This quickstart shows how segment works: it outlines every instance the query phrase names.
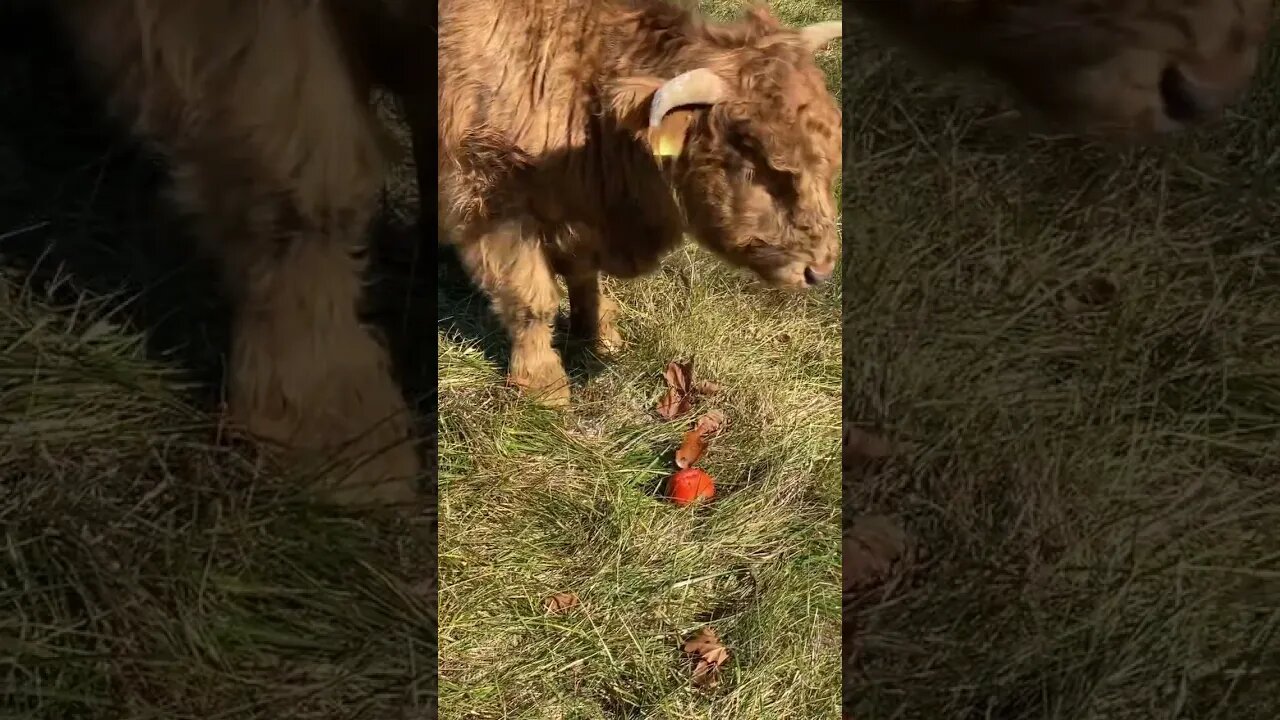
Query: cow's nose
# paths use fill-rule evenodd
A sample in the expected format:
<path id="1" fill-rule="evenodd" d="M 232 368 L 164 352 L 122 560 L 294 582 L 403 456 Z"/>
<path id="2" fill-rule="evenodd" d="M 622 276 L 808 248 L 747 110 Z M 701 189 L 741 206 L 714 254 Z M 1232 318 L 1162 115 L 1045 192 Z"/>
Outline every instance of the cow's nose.
<path id="1" fill-rule="evenodd" d="M 815 286 L 825 282 L 831 277 L 833 268 L 825 270 L 818 270 L 810 266 L 805 268 L 804 275 L 806 283 L 811 286 Z"/>
<path id="2" fill-rule="evenodd" d="M 1219 114 L 1229 101 L 1228 93 L 1213 84 L 1200 81 L 1181 68 L 1170 65 L 1162 74 L 1159 87 L 1164 109 L 1169 118 L 1180 123 L 1189 123 L 1201 121 Z"/>

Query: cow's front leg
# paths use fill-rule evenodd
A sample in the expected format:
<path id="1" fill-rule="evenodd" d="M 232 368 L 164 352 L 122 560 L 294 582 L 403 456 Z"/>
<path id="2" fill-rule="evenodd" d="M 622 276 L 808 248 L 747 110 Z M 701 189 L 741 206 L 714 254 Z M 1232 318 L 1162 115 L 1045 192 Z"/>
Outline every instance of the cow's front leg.
<path id="1" fill-rule="evenodd" d="M 622 339 L 617 326 L 617 304 L 602 291 L 596 271 L 568 276 L 567 280 L 570 309 L 570 332 L 578 339 L 584 342 L 600 357 L 612 356 L 622 348 Z"/>
<path id="2" fill-rule="evenodd" d="M 546 405 L 561 406 L 569 402 L 569 381 L 559 356 L 552 346 L 553 327 L 559 303 L 559 292 L 553 272 L 536 237 L 522 233 L 518 224 L 512 223 L 468 238 L 459 244 L 459 254 L 472 278 L 490 298 L 495 312 L 509 335 L 512 346 L 508 372 L 510 383 Z"/>

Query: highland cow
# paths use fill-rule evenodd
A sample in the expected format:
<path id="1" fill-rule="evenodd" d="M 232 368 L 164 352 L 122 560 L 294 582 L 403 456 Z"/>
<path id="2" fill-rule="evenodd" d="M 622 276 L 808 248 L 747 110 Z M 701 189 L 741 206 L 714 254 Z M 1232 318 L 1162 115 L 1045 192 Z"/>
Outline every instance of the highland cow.
<path id="1" fill-rule="evenodd" d="M 1026 105 L 1054 125 L 1091 135 L 1136 137 L 1185 128 L 1215 118 L 1243 93 L 1256 69 L 1260 47 L 1269 31 L 1274 0 L 845 0 L 846 10 L 867 16 L 899 38 L 947 63 L 973 66 L 1008 84 Z"/>
<path id="2" fill-rule="evenodd" d="M 835 205 L 830 187 L 840 165 L 839 114 L 811 57 L 815 49 L 839 35 L 836 22 L 789 30 L 761 9 L 732 24 L 715 24 L 657 0 L 443 0 L 435 7 L 403 0 L 57 0 L 56 6 L 112 110 L 170 163 L 175 203 L 190 215 L 204 251 L 219 264 L 233 308 L 228 397 L 230 421 L 299 461 L 336 454 L 359 465 L 342 467 L 344 498 L 407 497 L 421 462 L 412 444 L 406 403 L 391 376 L 387 351 L 362 320 L 363 248 L 390 148 L 372 111 L 369 94 L 379 86 L 398 98 L 409 122 L 422 190 L 434 184 L 427 155 L 431 125 L 437 125 L 440 221 L 514 337 L 512 375 L 518 383 L 564 399 L 563 370 L 549 343 L 556 302 L 555 270 L 568 279 L 572 326 L 612 346 L 618 339 L 609 301 L 598 293 L 599 272 L 628 277 L 646 272 L 690 230 L 708 247 L 777 285 L 807 286 L 831 275 L 836 257 Z M 437 123 L 432 115 L 426 77 L 438 61 Z M 439 58 L 425 41 L 439 31 Z"/>
<path id="3" fill-rule="evenodd" d="M 841 34 L 838 21 L 792 30 L 758 7 L 734 23 L 714 23 L 659 0 L 441 0 L 440 6 L 439 123 L 439 215 L 468 272 L 489 297 L 512 341 L 509 380 L 551 405 L 568 402 L 568 379 L 552 344 L 552 328 L 559 302 L 556 274 L 566 278 L 572 331 L 606 354 L 620 343 L 611 301 L 600 293 L 600 274 L 628 279 L 648 272 L 688 234 L 731 263 L 748 268 L 771 285 L 805 289 L 831 276 L 838 250 L 833 182 L 841 166 L 840 113 L 814 60 L 814 52 Z"/>

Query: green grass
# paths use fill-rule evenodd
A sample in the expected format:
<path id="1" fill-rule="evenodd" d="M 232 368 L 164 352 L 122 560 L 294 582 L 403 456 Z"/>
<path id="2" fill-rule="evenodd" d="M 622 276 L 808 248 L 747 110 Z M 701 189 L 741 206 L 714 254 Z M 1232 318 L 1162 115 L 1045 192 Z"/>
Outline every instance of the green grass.
<path id="1" fill-rule="evenodd" d="M 863 645 L 845 688 L 848 705 L 859 719 L 1144 720 L 1274 718 L 1280 705 L 1280 159 L 1280 57 L 1272 49 L 1250 100 L 1221 125 L 1157 148 L 1107 149 L 1002 127 L 986 100 L 890 55 L 881 43 L 860 33 L 846 58 L 845 308 L 845 412 L 908 446 L 879 469 L 845 479 L 846 520 L 861 513 L 889 513 L 914 537 L 924 555 L 886 589 L 849 599 Z"/>
<path id="2" fill-rule="evenodd" d="M 575 382 L 573 408 L 564 414 L 539 409 L 504 389 L 498 330 L 482 321 L 485 303 L 458 283 L 456 266 L 441 269 L 439 352 L 440 560 L 440 670 L 442 719 L 552 718 L 825 718 L 837 715 L 840 682 L 838 565 L 840 342 L 838 285 L 804 296 L 770 292 L 691 245 L 675 253 L 656 275 L 608 287 L 623 309 L 621 329 L 628 346 L 616 360 Z M 709 405 L 725 410 L 731 425 L 713 443 L 703 465 L 717 480 L 717 501 L 703 509 L 678 509 L 657 497 L 684 423 L 661 424 L 653 412 L 667 361 L 693 356 L 697 373 L 726 387 Z M 709 692 L 691 687 L 691 666 L 680 652 L 681 640 L 710 623 L 732 653 L 721 686 Z M 835 2 L 777 2 L 774 8 L 792 23 L 839 17 Z M 545 616 L 542 598 L 563 591 L 577 592 L 583 605 L 565 615 Z M 838 82 L 838 55 L 832 50 L 822 58 Z"/>
<path id="3" fill-rule="evenodd" d="M 0 718 L 249 719 L 426 718 L 435 702 L 434 518 L 382 518 L 317 507 L 300 496 L 301 480 L 268 470 L 218 436 L 215 389 L 225 342 L 223 308 L 185 229 L 156 193 L 157 166 L 101 123 L 97 106 L 78 88 L 47 18 L 31 3 L 0 19 L 0 86 L 6 99 L 0 136 Z M 441 293 L 441 331 L 439 421 L 444 547 L 440 666 L 449 717 L 826 717 L 838 704 L 837 579 L 838 287 L 802 298 L 763 292 L 693 249 L 676 254 L 658 276 L 619 289 L 629 350 L 582 389 L 574 413 L 561 417 L 528 406 L 501 388 L 499 360 L 478 350 L 493 340 L 479 299 L 455 281 Z M 719 501 L 710 508 L 680 511 L 654 498 L 680 428 L 658 424 L 650 412 L 665 361 L 696 353 L 698 371 L 727 387 L 716 401 L 733 423 L 705 460 L 719 482 Z M 429 341 L 411 310 L 426 304 L 393 261 L 413 253 L 406 243 L 376 277 L 395 307 L 374 307 L 400 339 L 396 357 L 412 393 Z M 710 621 L 733 652 L 721 688 L 706 696 L 692 690 L 678 639 Z M 559 589 L 579 592 L 583 607 L 553 621 L 540 615 L 540 598 Z M 401 167 L 390 185 L 393 230 L 411 210 L 410 169 Z"/>

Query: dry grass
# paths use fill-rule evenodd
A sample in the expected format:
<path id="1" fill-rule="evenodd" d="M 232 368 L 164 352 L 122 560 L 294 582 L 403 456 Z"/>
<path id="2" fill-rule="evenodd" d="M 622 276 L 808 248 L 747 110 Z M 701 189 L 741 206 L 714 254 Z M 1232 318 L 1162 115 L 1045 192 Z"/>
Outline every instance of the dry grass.
<path id="1" fill-rule="evenodd" d="M 956 102 L 954 89 L 894 58 L 870 37 L 859 37 L 846 56 L 845 383 L 846 415 L 909 445 L 880 470 L 845 479 L 846 522 L 861 512 L 895 515 L 927 554 L 885 591 L 848 599 L 864 647 L 846 682 L 846 705 L 861 719 L 952 718 L 1044 719 L 1273 718 L 1280 707 L 1280 265 L 1280 57 L 1270 52 L 1252 100 L 1217 128 L 1163 147 L 1120 150 L 1007 131 L 980 100 Z"/>
<path id="2" fill-rule="evenodd" d="M 302 479 L 265 475 L 235 450 L 218 449 L 209 415 L 192 406 L 179 375 L 143 358 L 141 339 L 104 317 L 105 307 L 86 302 L 69 305 L 6 282 L 0 290 L 0 517 L 5 551 L 0 570 L 0 710 L 5 718 L 292 718 L 425 717 L 433 676 L 435 613 L 420 582 L 430 578 L 431 529 L 425 524 L 351 516 L 311 506 L 297 495 Z"/>
<path id="3" fill-rule="evenodd" d="M 838 500 L 839 366 L 838 285 L 804 296 L 770 292 L 691 246 L 676 253 L 655 276 L 610 287 L 623 308 L 622 331 L 629 347 L 609 365 L 576 362 L 575 405 L 567 415 L 537 409 L 502 388 L 502 334 L 483 319 L 484 302 L 459 282 L 456 265 L 440 270 L 440 673 L 442 718 L 733 718 L 737 720 L 834 717 L 838 711 Z M 662 424 L 653 413 L 667 361 L 693 356 L 697 372 L 726 386 L 713 403 L 728 414 L 730 426 L 713 444 L 703 466 L 717 479 L 717 502 L 704 509 L 678 509 L 657 497 L 684 423 Z M 708 623 L 717 629 L 732 654 L 720 687 L 708 693 L 691 687 L 691 663 L 680 655 L 680 641 Z M 774 4 L 793 23 L 839 16 L 835 2 Z M 583 604 L 567 614 L 547 617 L 542 598 L 563 591 L 577 592 Z M 835 80 L 836 54 L 823 57 Z"/>
<path id="4" fill-rule="evenodd" d="M 99 124 L 98 110 L 74 84 L 46 17 L 5 6 L 0 17 L 0 215 L 0 718 L 139 720 L 427 718 L 435 697 L 434 528 L 429 517 L 414 521 L 349 514 L 315 506 L 299 496 L 304 479 L 262 471 L 245 453 L 218 442 L 213 410 L 222 334 L 220 307 L 181 224 L 168 217 L 155 192 L 156 166 Z"/>

